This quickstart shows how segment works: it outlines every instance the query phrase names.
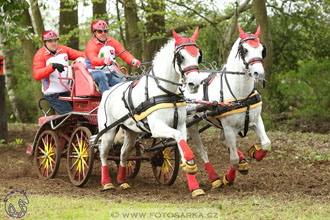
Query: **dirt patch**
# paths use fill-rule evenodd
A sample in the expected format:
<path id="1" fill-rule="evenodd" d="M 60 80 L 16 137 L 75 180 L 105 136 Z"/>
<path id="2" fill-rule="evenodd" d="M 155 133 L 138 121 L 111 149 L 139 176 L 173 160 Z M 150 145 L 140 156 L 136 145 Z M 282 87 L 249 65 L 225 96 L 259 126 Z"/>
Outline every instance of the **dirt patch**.
<path id="1" fill-rule="evenodd" d="M 267 132 L 272 142 L 272 149 L 264 160 L 260 162 L 248 160 L 250 168 L 248 175 L 237 174 L 237 178 L 234 185 L 221 188 L 212 192 L 208 177 L 201 159 L 197 156 L 199 170 L 196 176 L 201 188 L 208 194 L 196 200 L 191 198 L 184 173 L 180 170 L 178 178 L 171 187 L 159 185 L 154 178 L 150 162 L 143 162 L 140 171 L 136 178 L 129 181 L 133 188 L 126 191 L 100 192 L 101 187 L 100 162 L 96 160 L 92 175 L 87 184 L 82 187 L 73 187 L 67 175 L 66 166 L 66 159 L 62 157 L 60 169 L 55 179 L 45 181 L 38 179 L 31 159 L 25 153 L 27 144 L 33 140 L 36 129 L 32 126 L 24 125 L 20 126 L 10 126 L 9 135 L 9 144 L 0 146 L 0 197 L 4 198 L 12 189 L 24 190 L 29 194 L 35 194 L 63 196 L 68 196 L 76 198 L 87 197 L 101 197 L 119 202 L 123 200 L 146 201 L 171 201 L 175 202 L 186 201 L 208 201 L 218 200 L 221 195 L 229 199 L 233 197 L 248 197 L 252 195 L 269 196 L 289 200 L 294 200 L 308 196 L 321 201 L 330 201 L 330 159 L 319 160 L 304 158 L 298 150 L 302 147 L 321 148 L 329 153 L 329 137 L 325 136 L 311 135 L 304 139 L 294 134 L 287 134 L 276 132 Z M 219 175 L 224 175 L 229 167 L 229 159 L 228 152 L 223 145 L 219 144 L 218 133 L 210 131 L 202 135 L 204 144 L 208 147 L 210 160 Z M 238 139 L 238 147 L 245 155 L 251 145 L 259 142 L 254 134 L 249 134 L 247 138 Z M 111 176 L 116 186 L 116 173 L 115 166 L 110 167 Z M 17 144 L 16 138 L 23 139 L 23 143 Z M 195 145 L 189 142 L 192 149 L 196 153 Z"/>

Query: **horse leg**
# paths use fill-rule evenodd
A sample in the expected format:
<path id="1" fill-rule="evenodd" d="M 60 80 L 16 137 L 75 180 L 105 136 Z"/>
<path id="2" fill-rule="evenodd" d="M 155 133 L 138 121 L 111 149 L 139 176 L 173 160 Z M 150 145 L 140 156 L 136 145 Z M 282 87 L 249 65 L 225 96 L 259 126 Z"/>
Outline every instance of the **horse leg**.
<path id="1" fill-rule="evenodd" d="M 244 175 L 248 174 L 248 164 L 246 159 L 243 153 L 237 148 L 237 152 L 239 156 L 239 163 L 237 169 L 240 173 Z"/>
<path id="2" fill-rule="evenodd" d="M 196 197 L 198 196 L 205 195 L 205 192 L 200 188 L 195 176 L 194 175 L 198 169 L 196 164 L 194 160 L 194 156 L 186 141 L 186 125 L 187 124 L 183 123 L 179 125 L 177 130 L 170 127 L 162 121 L 158 120 L 151 123 L 149 123 L 150 128 L 153 137 L 163 137 L 172 138 L 176 140 L 178 148 L 180 152 L 182 162 L 181 166 L 186 173 L 189 189 L 192 193 L 192 197 Z"/>
<path id="3" fill-rule="evenodd" d="M 224 175 L 222 180 L 222 184 L 225 185 L 233 183 L 236 177 L 236 173 L 239 162 L 239 157 L 238 152 L 236 146 L 236 138 L 237 132 L 234 131 L 236 130 L 230 129 L 224 129 L 225 137 L 225 144 L 227 147 L 229 151 L 230 157 L 230 167 L 227 173 L 227 174 Z M 226 128 L 225 125 L 224 128 Z"/>
<path id="4" fill-rule="evenodd" d="M 252 127 L 258 137 L 261 139 L 261 143 L 262 147 L 258 146 L 257 144 L 253 145 L 249 150 L 248 153 L 250 157 L 255 159 L 258 161 L 262 160 L 266 155 L 271 146 L 271 142 L 266 134 L 263 122 L 261 116 L 259 116 L 257 120 L 256 125 Z"/>
<path id="5" fill-rule="evenodd" d="M 221 186 L 221 183 L 219 175 L 217 174 L 209 161 L 207 152 L 206 148 L 203 144 L 201 140 L 200 135 L 198 129 L 198 124 L 195 124 L 188 128 L 190 136 L 195 144 L 197 145 L 197 151 L 204 162 L 205 168 L 208 173 L 210 183 L 211 183 L 213 189 L 217 188 Z"/>
<path id="6" fill-rule="evenodd" d="M 102 178 L 101 182 L 103 190 L 114 190 L 115 188 L 113 184 L 111 183 L 111 179 L 109 175 L 109 172 L 107 162 L 108 153 L 111 145 L 112 145 L 115 134 L 115 129 L 113 129 L 107 133 L 103 134 L 101 141 L 101 144 L 99 148 L 100 154 L 100 158 L 102 166 L 101 169 L 101 174 Z"/>
<path id="7" fill-rule="evenodd" d="M 125 136 L 123 145 L 121 149 L 120 160 L 119 168 L 117 177 L 117 181 L 120 186 L 121 189 L 126 189 L 130 188 L 130 186 L 127 182 L 126 165 L 127 167 L 127 159 L 133 147 L 135 146 L 135 142 L 138 134 L 135 132 L 129 130 L 125 130 Z"/>

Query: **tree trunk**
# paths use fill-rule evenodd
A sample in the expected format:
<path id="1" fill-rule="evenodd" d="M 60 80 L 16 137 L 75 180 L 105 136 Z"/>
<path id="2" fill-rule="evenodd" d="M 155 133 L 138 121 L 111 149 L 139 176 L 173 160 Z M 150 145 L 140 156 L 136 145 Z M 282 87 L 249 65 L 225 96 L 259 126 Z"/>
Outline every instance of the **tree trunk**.
<path id="1" fill-rule="evenodd" d="M 11 48 L 6 48 L 2 51 L 4 52 L 5 64 L 6 81 L 7 91 L 9 99 L 11 103 L 13 112 L 15 117 L 17 121 L 22 122 L 22 119 L 20 113 L 18 109 L 19 104 L 15 93 L 15 88 L 17 84 L 17 79 L 14 73 L 14 63 L 13 61 L 16 50 L 10 49 Z"/>
<path id="2" fill-rule="evenodd" d="M 34 19 L 37 35 L 41 38 L 42 35 L 45 30 L 44 26 L 43 21 L 39 7 L 38 2 L 37 0 L 30 0 L 31 5 L 32 9 L 32 15 Z"/>
<path id="3" fill-rule="evenodd" d="M 239 13 L 237 9 L 235 15 L 234 13 L 233 21 L 231 25 L 227 30 L 226 34 L 224 36 L 220 34 L 219 35 L 219 44 L 220 44 L 218 60 L 218 66 L 220 66 L 226 62 L 232 47 L 236 39 L 237 23 Z"/>
<path id="4" fill-rule="evenodd" d="M 138 25 L 137 6 L 135 0 L 124 0 L 123 3 L 124 10 L 126 22 L 126 26 L 125 30 L 126 36 L 126 46 L 131 48 L 126 48 L 130 53 L 134 55 L 137 59 L 141 60 L 142 56 L 142 44 L 140 35 L 140 31 Z"/>
<path id="5" fill-rule="evenodd" d="M 273 45 L 272 40 L 271 33 L 269 29 L 267 13 L 266 6 L 266 0 L 254 0 L 253 3 L 253 7 L 254 13 L 256 20 L 257 25 L 261 24 L 260 25 L 261 29 L 261 33 L 260 38 L 261 42 L 265 43 L 265 44 L 267 48 L 267 55 L 265 59 L 264 58 L 266 74 L 266 79 L 269 79 L 270 75 L 272 71 L 273 57 Z"/>
<path id="6" fill-rule="evenodd" d="M 79 38 L 75 36 L 79 36 L 78 19 L 78 1 L 66 0 L 61 0 L 60 3 L 60 15 L 59 30 L 60 38 L 63 38 L 62 43 L 66 44 L 68 46 L 77 50 L 79 49 Z"/>
<path id="7" fill-rule="evenodd" d="M 151 37 L 163 37 L 165 34 L 165 0 L 160 0 L 156 1 L 152 0 L 147 0 L 147 5 L 145 10 L 146 12 L 146 21 L 145 28 L 146 26 L 145 34 L 145 38 L 147 39 Z M 155 54 L 164 44 L 167 40 L 164 38 L 159 38 L 161 39 L 157 39 L 149 40 L 145 41 L 144 50 L 144 61 L 152 61 L 153 58 Z"/>
<path id="8" fill-rule="evenodd" d="M 25 61 L 29 71 L 28 73 L 30 76 L 35 89 L 34 92 L 36 111 L 38 111 L 38 115 L 39 117 L 44 116 L 44 113 L 38 108 L 38 104 L 39 100 L 43 97 L 43 94 L 41 90 L 41 86 L 39 80 L 38 82 L 34 80 L 33 75 L 33 59 L 35 52 L 36 54 L 37 49 L 34 45 L 31 39 L 27 39 L 23 37 L 20 40 L 22 44 L 24 53 Z M 28 9 L 24 9 L 23 13 L 24 15 L 24 19 L 22 20 L 22 24 L 27 27 L 29 27 L 28 31 L 32 34 L 35 32 L 32 28 L 32 22 Z M 36 24 L 42 25 L 43 26 L 39 27 L 38 33 L 40 31 L 41 33 L 40 38 L 44 30 L 43 21 L 39 21 L 35 20 Z M 46 102 L 42 102 L 42 105 L 43 109 L 49 109 L 50 105 Z M 35 19 L 37 17 L 37 19 L 42 19 L 42 17 L 37 15 L 35 15 Z M 37 13 L 38 14 L 39 13 L 35 11 L 35 13 Z M 53 113 L 55 112 L 50 112 Z"/>
<path id="9" fill-rule="evenodd" d="M 102 1 L 98 0 L 92 0 L 93 8 L 93 17 L 96 19 L 102 19 L 106 21 L 108 21 L 108 17 L 106 11 L 106 5 L 107 1 L 105 0 Z"/>

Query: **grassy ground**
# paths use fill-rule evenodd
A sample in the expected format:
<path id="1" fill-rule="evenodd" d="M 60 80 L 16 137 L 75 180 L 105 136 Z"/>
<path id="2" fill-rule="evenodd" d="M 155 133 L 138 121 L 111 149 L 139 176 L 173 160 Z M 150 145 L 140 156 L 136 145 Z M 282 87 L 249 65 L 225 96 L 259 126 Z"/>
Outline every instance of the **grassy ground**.
<path id="1" fill-rule="evenodd" d="M 90 198 L 79 199 L 75 198 L 50 196 L 39 196 L 35 195 L 29 197 L 29 202 L 27 212 L 24 219 L 125 219 L 318 219 L 330 219 L 330 204 L 323 201 L 312 201 L 312 199 L 307 197 L 304 200 L 294 201 L 290 199 L 286 200 L 281 200 L 271 197 L 265 197 L 253 196 L 248 199 L 246 198 L 228 199 L 222 195 L 217 202 L 205 203 L 207 202 L 179 203 L 154 202 L 145 203 L 129 201 L 115 202 L 106 199 Z M 2 212 L 1 218 L 7 218 Z"/>
<path id="2" fill-rule="evenodd" d="M 234 186 L 223 188 L 215 192 L 210 191 L 210 187 L 207 175 L 203 170 L 203 164 L 198 164 L 201 169 L 197 176 L 202 188 L 207 191 L 206 196 L 193 200 L 188 193 L 184 175 L 181 170 L 176 183 L 170 187 L 160 187 L 155 184 L 149 167 L 142 169 L 136 179 L 132 180 L 132 188 L 129 192 L 100 193 L 100 174 L 98 169 L 93 173 L 92 178 L 84 188 L 73 187 L 67 178 L 66 170 L 62 168 L 55 179 L 46 181 L 39 180 L 33 171 L 33 167 L 25 155 L 26 144 L 33 141 L 35 130 L 34 125 L 14 125 L 9 125 L 10 139 L 8 143 L 0 143 L 0 215 L 0 219 L 12 219 L 6 214 L 3 200 L 10 191 L 16 189 L 26 189 L 29 201 L 24 219 L 152 219 L 286 219 L 330 219 L 330 162 L 330 139 L 329 134 L 321 134 L 277 131 L 268 133 L 272 143 L 272 149 L 262 162 L 249 161 L 250 165 L 249 176 L 238 175 L 238 179 Z M 203 134 L 204 143 L 209 146 L 210 161 L 214 161 L 214 166 L 223 173 L 228 166 L 227 150 L 221 146 L 217 148 L 211 148 L 218 135 L 218 131 L 212 128 Z M 245 152 L 257 139 L 253 132 L 249 132 L 248 138 L 238 140 L 238 147 Z M 11 200 L 17 209 L 17 201 Z"/>

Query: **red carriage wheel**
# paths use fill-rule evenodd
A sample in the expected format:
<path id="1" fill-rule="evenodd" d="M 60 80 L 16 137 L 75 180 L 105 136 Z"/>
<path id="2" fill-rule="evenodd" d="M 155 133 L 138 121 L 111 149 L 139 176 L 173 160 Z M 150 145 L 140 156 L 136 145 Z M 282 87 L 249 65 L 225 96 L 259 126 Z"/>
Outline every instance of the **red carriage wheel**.
<path id="1" fill-rule="evenodd" d="M 157 159 L 159 164 L 157 164 L 157 162 L 153 163 L 153 173 L 157 181 L 161 184 L 168 185 L 168 186 L 172 185 L 175 181 L 179 171 L 180 155 L 177 146 L 173 147 L 168 147 L 161 151 L 156 153 L 158 154 Z"/>
<path id="2" fill-rule="evenodd" d="M 90 130 L 86 127 L 79 127 L 75 130 L 71 136 L 67 152 L 67 169 L 70 180 L 75 186 L 81 186 L 85 184 L 88 180 L 93 168 L 94 156 L 94 149 L 90 148 L 89 139 L 91 135 Z"/>
<path id="3" fill-rule="evenodd" d="M 36 166 L 37 169 L 37 173 L 40 178 L 47 179 L 54 178 L 57 172 L 60 165 L 61 155 L 60 141 L 57 135 L 54 131 L 46 130 L 42 132 L 37 141 L 35 147 L 34 158 L 34 162 Z"/>

